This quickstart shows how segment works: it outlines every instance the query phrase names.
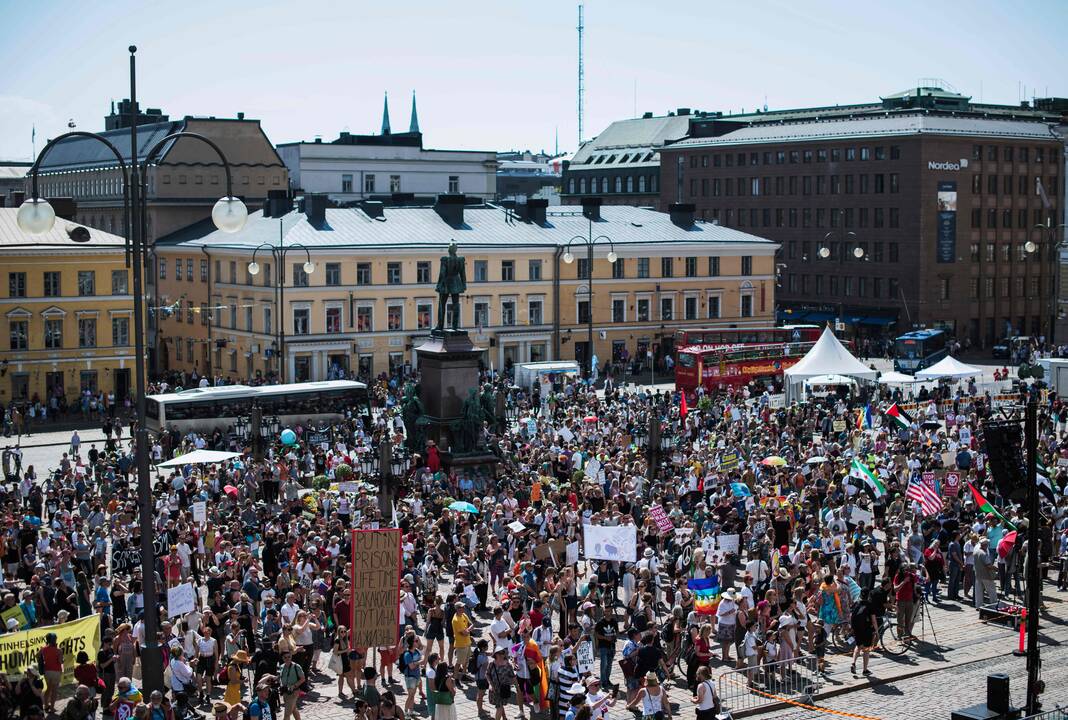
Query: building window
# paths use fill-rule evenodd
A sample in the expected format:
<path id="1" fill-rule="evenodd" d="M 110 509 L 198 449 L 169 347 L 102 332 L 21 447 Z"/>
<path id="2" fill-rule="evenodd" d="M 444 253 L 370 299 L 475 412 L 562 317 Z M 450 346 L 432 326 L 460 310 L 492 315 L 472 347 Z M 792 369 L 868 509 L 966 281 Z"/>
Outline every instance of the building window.
<path id="1" fill-rule="evenodd" d="M 649 258 L 637 258 L 637 277 L 641 279 L 648 278 L 650 277 L 650 265 Z"/>
<path id="2" fill-rule="evenodd" d="M 356 308 L 356 330 L 360 333 L 367 333 L 373 331 L 373 307 L 368 305 L 362 305 Z"/>
<path id="3" fill-rule="evenodd" d="M 371 263 L 357 263 L 356 268 L 356 285 L 371 285 L 372 281 Z"/>
<path id="4" fill-rule="evenodd" d="M 716 277 L 720 276 L 720 258 L 717 256 L 708 257 L 708 275 L 711 277 Z"/>
<path id="5" fill-rule="evenodd" d="M 392 304 L 387 307 L 387 330 L 392 331 L 399 331 L 403 329 L 403 306 L 399 304 Z"/>
<path id="6" fill-rule="evenodd" d="M 586 279 L 590 277 L 590 263 L 588 258 L 578 258 L 577 263 L 577 273 L 576 277 L 579 279 Z"/>
<path id="7" fill-rule="evenodd" d="M 670 297 L 662 297 L 660 300 L 660 321 L 668 321 L 673 320 L 673 312 L 674 298 Z"/>
<path id="8" fill-rule="evenodd" d="M 455 175 L 449 175 L 448 178 L 448 193 L 455 194 L 460 192 L 459 187 L 459 176 Z"/>
<path id="9" fill-rule="evenodd" d="M 158 274 L 160 279 L 166 279 L 167 275 L 167 258 L 158 258 Z"/>
<path id="10" fill-rule="evenodd" d="M 626 299 L 622 298 L 614 298 L 612 301 L 612 323 L 621 323 L 625 322 L 626 312 Z"/>
<path id="11" fill-rule="evenodd" d="M 245 330 L 250 333 L 253 332 L 254 314 L 254 309 L 252 303 L 248 303 L 244 306 L 245 324 Z M 190 305 L 189 322 L 193 323 L 192 316 L 192 310 Z"/>
<path id="12" fill-rule="evenodd" d="M 752 256 L 741 256 L 741 275 L 746 276 L 751 276 L 753 272 Z"/>
<path id="13" fill-rule="evenodd" d="M 612 279 L 623 279 L 625 276 L 625 262 L 621 259 L 617 258 L 616 262 L 611 263 L 612 273 Z"/>
<path id="14" fill-rule="evenodd" d="M 540 281 L 542 278 L 542 261 L 539 259 L 532 259 L 528 261 L 528 279 L 532 281 Z"/>
<path id="15" fill-rule="evenodd" d="M 528 324 L 534 326 L 541 325 L 543 321 L 543 301 L 540 299 L 530 299 L 528 302 Z"/>
<path id="16" fill-rule="evenodd" d="M 63 346 L 63 318 L 46 318 L 44 323 L 45 331 L 44 343 L 46 349 L 61 349 Z"/>
<path id="17" fill-rule="evenodd" d="M 186 260 L 186 279 L 189 283 L 194 281 L 194 261 L 191 257 Z"/>
<path id="18" fill-rule="evenodd" d="M 590 304 L 589 300 L 580 300 L 577 304 L 577 323 L 584 324 L 590 322 Z"/>
<path id="19" fill-rule="evenodd" d="M 515 279 L 514 264 L 514 260 L 501 260 L 501 282 L 513 282 Z"/>
<path id="20" fill-rule="evenodd" d="M 229 326 L 232 330 L 237 328 L 237 307 L 236 303 L 230 303 L 228 316 L 229 322 Z"/>
<path id="21" fill-rule="evenodd" d="M 402 279 L 401 262 L 389 262 L 387 265 L 387 283 L 394 285 L 402 283 Z"/>
<path id="22" fill-rule="evenodd" d="M 10 350 L 28 350 L 28 320 L 13 320 L 9 322 L 10 336 Z"/>
<path id="23" fill-rule="evenodd" d="M 474 270 L 474 282 L 488 282 L 488 260 L 475 260 L 473 264 Z"/>
<path id="24" fill-rule="evenodd" d="M 293 331 L 295 335 L 306 335 L 310 333 L 310 310 L 307 308 L 295 308 L 293 311 Z"/>
<path id="25" fill-rule="evenodd" d="M 714 296 L 709 296 L 707 300 L 708 304 L 707 313 L 707 319 L 718 319 L 720 316 L 720 296 L 716 295 Z"/>
<path id="26" fill-rule="evenodd" d="M 401 192 L 401 175 L 390 175 L 390 192 L 393 193 Z"/>
<path id="27" fill-rule="evenodd" d="M 91 348 L 96 347 L 96 318 L 78 318 L 78 325 L 79 348 Z"/>
<path id="28" fill-rule="evenodd" d="M 263 332 L 268 335 L 272 334 L 272 327 L 273 323 L 272 310 L 270 306 L 263 307 Z"/>
<path id="29" fill-rule="evenodd" d="M 638 322 L 649 322 L 650 318 L 650 300 L 647 298 L 641 298 L 636 301 L 636 317 Z"/>
<path id="30" fill-rule="evenodd" d="M 661 277 L 668 278 L 673 277 L 673 258 L 669 257 L 661 257 Z"/>
<path id="31" fill-rule="evenodd" d="M 304 271 L 303 264 L 293 264 L 292 283 L 292 287 L 309 287 L 309 275 Z"/>
<path id="32" fill-rule="evenodd" d="M 27 289 L 26 276 L 26 272 L 11 272 L 9 275 L 9 297 L 15 298 L 17 297 L 22 298 L 26 297 Z"/>
<path id="33" fill-rule="evenodd" d="M 124 347 L 130 345 L 129 336 L 129 317 L 114 317 L 112 320 L 112 345 L 116 347 Z"/>
<path id="34" fill-rule="evenodd" d="M 431 281 L 431 263 L 427 261 L 417 261 L 417 284 L 429 284 Z"/>
<path id="35" fill-rule="evenodd" d="M 208 267 L 209 267 L 207 259 L 201 259 L 199 264 L 200 272 L 200 282 L 207 282 L 208 278 Z"/>
<path id="36" fill-rule="evenodd" d="M 329 286 L 337 286 L 341 284 L 341 268 L 340 263 L 325 263 L 325 284 Z"/>
<path id="37" fill-rule="evenodd" d="M 741 317 L 753 317 L 753 296 L 750 294 L 743 294 L 741 297 Z"/>
<path id="38" fill-rule="evenodd" d="M 45 297 L 57 297 L 61 296 L 61 273 L 57 271 L 47 271 L 43 273 L 43 289 Z"/>
<path id="39" fill-rule="evenodd" d="M 78 271 L 78 296 L 95 296 L 95 271 Z"/>
<path id="40" fill-rule="evenodd" d="M 501 324 L 507 326 L 512 326 L 516 324 L 516 301 L 513 299 L 504 299 L 501 303 Z"/>
<path id="41" fill-rule="evenodd" d="M 431 328 L 432 320 L 432 303 L 426 302 L 421 302 L 416 304 L 417 322 L 417 329 L 427 329 Z"/>
<path id="42" fill-rule="evenodd" d="M 111 274 L 111 295 L 125 295 L 129 294 L 128 281 L 128 272 L 124 269 L 120 270 L 113 270 Z"/>
<path id="43" fill-rule="evenodd" d="M 375 174 L 368 174 L 364 176 L 364 193 L 372 193 L 376 192 L 375 187 Z"/>
<path id="44" fill-rule="evenodd" d="M 353 174 L 342 174 L 341 179 L 341 193 L 352 193 L 353 189 Z"/>
<path id="45" fill-rule="evenodd" d="M 474 316 L 473 318 L 476 328 L 484 328 L 490 325 L 489 314 L 489 305 L 488 301 L 482 300 L 474 302 Z"/>
<path id="46" fill-rule="evenodd" d="M 686 277 L 697 277 L 697 257 L 693 256 L 685 257 L 685 271 Z"/>
<path id="47" fill-rule="evenodd" d="M 614 186 L 616 193 L 622 193 L 622 176 L 616 176 Z"/>
<path id="48" fill-rule="evenodd" d="M 697 297 L 686 297 L 684 300 L 684 319 L 689 320 L 696 320 L 698 317 L 698 301 Z"/>
<path id="49" fill-rule="evenodd" d="M 229 261 L 229 282 L 232 284 L 236 284 L 237 280 L 237 273 L 236 269 L 237 265 L 236 261 Z"/>
<path id="50" fill-rule="evenodd" d="M 326 307 L 325 320 L 325 333 L 335 335 L 342 332 L 342 308 L 337 306 Z"/>

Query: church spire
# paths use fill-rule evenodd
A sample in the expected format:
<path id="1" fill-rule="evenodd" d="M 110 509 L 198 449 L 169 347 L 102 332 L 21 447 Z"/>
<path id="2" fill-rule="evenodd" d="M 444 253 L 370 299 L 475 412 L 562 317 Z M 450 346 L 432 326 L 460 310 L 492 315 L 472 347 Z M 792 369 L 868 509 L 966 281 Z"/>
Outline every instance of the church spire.
<path id="1" fill-rule="evenodd" d="M 388 104 L 388 91 L 384 97 L 384 103 L 382 120 L 381 133 L 383 135 L 391 134 Z"/>
<path id="2" fill-rule="evenodd" d="M 413 89 L 412 96 L 412 103 L 409 133 L 420 133 L 418 121 L 416 103 L 415 92 Z"/>

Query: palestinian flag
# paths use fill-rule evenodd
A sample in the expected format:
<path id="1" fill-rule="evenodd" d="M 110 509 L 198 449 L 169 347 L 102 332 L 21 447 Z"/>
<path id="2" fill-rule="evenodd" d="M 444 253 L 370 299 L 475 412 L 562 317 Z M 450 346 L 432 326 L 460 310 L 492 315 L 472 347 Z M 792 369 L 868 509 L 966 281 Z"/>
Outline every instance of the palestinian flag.
<path id="1" fill-rule="evenodd" d="M 865 489 L 867 489 L 874 499 L 886 495 L 886 488 L 876 474 L 871 471 L 861 460 L 854 458 L 851 465 L 849 476 L 863 481 Z"/>
<path id="2" fill-rule="evenodd" d="M 994 515 L 1014 529 L 1016 527 L 1004 517 L 978 490 L 971 482 L 967 482 L 979 511 L 983 513 Z"/>
<path id="3" fill-rule="evenodd" d="M 687 586 L 694 594 L 694 608 L 697 613 L 703 615 L 715 615 L 718 606 L 720 591 L 718 575 L 709 578 L 691 579 L 687 580 Z"/>
<path id="4" fill-rule="evenodd" d="M 911 417 L 903 410 L 898 407 L 896 402 L 884 411 L 884 414 L 890 418 L 895 424 L 901 428 L 906 428 L 910 427 L 913 421 Z"/>

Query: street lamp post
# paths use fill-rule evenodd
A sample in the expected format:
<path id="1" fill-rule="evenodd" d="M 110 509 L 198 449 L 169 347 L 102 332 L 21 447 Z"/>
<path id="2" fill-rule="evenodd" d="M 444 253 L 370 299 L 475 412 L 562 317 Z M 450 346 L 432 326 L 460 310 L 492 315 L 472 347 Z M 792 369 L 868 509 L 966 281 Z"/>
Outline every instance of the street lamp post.
<path id="1" fill-rule="evenodd" d="M 254 250 L 252 259 L 247 266 L 248 273 L 253 276 L 258 275 L 261 269 L 256 260 L 256 256 L 259 250 L 265 247 L 270 250 L 274 261 L 278 280 L 278 289 L 279 301 L 276 308 L 276 323 L 277 329 L 276 334 L 278 349 L 278 354 L 279 381 L 283 383 L 287 382 L 285 360 L 285 308 L 284 301 L 286 256 L 291 249 L 298 248 L 304 250 L 307 259 L 302 268 L 307 275 L 314 273 L 315 267 L 310 258 L 310 252 L 307 247 L 300 243 L 294 243 L 287 246 L 283 244 L 283 229 L 280 221 L 279 226 L 279 244 L 276 246 L 269 243 L 262 243 Z"/>
<path id="2" fill-rule="evenodd" d="M 613 241 L 606 235 L 592 236 L 592 219 L 589 224 L 589 232 L 587 236 L 576 235 L 568 241 L 562 259 L 566 264 L 574 263 L 575 257 L 571 250 L 571 246 L 576 240 L 587 246 L 587 289 L 588 305 L 587 322 L 588 342 L 586 363 L 591 383 L 595 373 L 594 363 L 593 322 L 593 270 L 594 246 L 599 242 L 607 242 L 610 248 L 606 258 L 610 264 L 614 264 L 618 258 Z"/>
<path id="3" fill-rule="evenodd" d="M 846 258 L 846 247 L 850 237 L 857 238 L 856 234 L 850 231 L 843 231 L 841 235 L 840 247 L 837 258 L 839 267 L 839 275 L 841 278 L 841 274 Z M 831 259 L 832 253 L 829 240 L 835 233 L 833 231 L 826 234 L 823 240 L 823 244 L 817 251 L 818 257 L 822 260 L 826 260 Z M 855 245 L 852 250 L 852 254 L 858 261 L 864 259 L 865 255 L 864 249 L 860 245 Z M 839 298 L 838 307 L 838 321 L 844 323 L 844 301 Z"/>
<path id="4" fill-rule="evenodd" d="M 163 689 L 163 662 L 159 647 L 159 609 L 155 577 L 155 560 L 153 548 L 154 507 L 149 466 L 149 447 L 146 420 L 146 387 L 143 271 L 147 254 L 147 186 L 145 182 L 149 166 L 164 146 L 183 138 L 192 138 L 208 144 L 218 155 L 226 172 L 226 195 L 213 206 L 212 218 L 217 227 L 225 232 L 237 232 L 247 220 L 247 209 L 242 201 L 233 196 L 229 163 L 217 144 L 204 136 L 186 131 L 172 133 L 158 141 L 140 160 L 137 126 L 137 111 L 135 46 L 129 46 L 131 128 L 129 167 L 115 146 L 103 135 L 80 131 L 65 133 L 46 144 L 30 169 L 31 196 L 18 210 L 17 221 L 20 228 L 30 234 L 42 234 L 52 229 L 55 219 L 54 209 L 38 193 L 38 172 L 43 159 L 56 144 L 72 137 L 92 138 L 106 145 L 116 158 L 123 180 L 124 227 L 127 245 L 127 263 L 132 266 L 133 282 L 135 353 L 137 358 L 135 380 L 137 426 L 135 437 L 135 450 L 138 484 L 139 524 L 145 530 L 141 534 L 142 589 L 144 600 L 145 649 L 142 653 L 142 679 L 145 690 Z"/>
<path id="5" fill-rule="evenodd" d="M 1051 217 L 1047 217 L 1047 224 L 1037 224 L 1031 229 L 1043 231 L 1047 235 L 1050 258 L 1050 266 L 1053 279 L 1051 303 L 1052 307 L 1048 338 L 1051 345 L 1054 340 L 1056 323 L 1060 313 L 1060 264 L 1059 251 L 1065 244 L 1065 238 L 1058 242 L 1056 236 L 1058 230 L 1063 231 L 1067 226 L 1063 224 L 1053 225 Z M 1025 251 L 1030 255 L 1041 251 L 1041 246 L 1028 239 L 1024 246 Z"/>

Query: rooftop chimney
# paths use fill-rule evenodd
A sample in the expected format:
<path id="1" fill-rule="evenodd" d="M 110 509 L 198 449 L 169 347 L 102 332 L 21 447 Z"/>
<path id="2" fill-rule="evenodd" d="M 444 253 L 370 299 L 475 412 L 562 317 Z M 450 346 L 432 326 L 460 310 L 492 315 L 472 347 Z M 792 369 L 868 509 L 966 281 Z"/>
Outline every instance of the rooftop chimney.
<path id="1" fill-rule="evenodd" d="M 307 216 L 309 222 L 313 225 L 319 225 L 325 223 L 325 212 L 329 204 L 328 196 L 324 193 L 310 193 L 305 195 L 304 200 L 304 211 Z"/>
<path id="2" fill-rule="evenodd" d="M 683 229 L 689 229 L 694 225 L 695 215 L 695 204 L 691 203 L 673 203 L 669 205 L 669 213 L 671 222 Z"/>
<path id="3" fill-rule="evenodd" d="M 601 215 L 600 210 L 602 203 L 602 198 L 598 197 L 583 197 L 581 201 L 584 216 L 593 221 L 597 221 L 601 220 Z"/>
<path id="4" fill-rule="evenodd" d="M 14 190 L 10 192 L 11 202 L 11 207 L 18 207 L 22 205 L 25 200 L 26 191 L 18 190 Z"/>
<path id="5" fill-rule="evenodd" d="M 384 205 L 382 201 L 364 201 L 362 207 L 365 213 L 372 218 L 384 218 Z"/>
<path id="6" fill-rule="evenodd" d="M 546 211 L 548 204 L 548 200 L 544 198 L 529 198 L 527 201 L 527 220 L 532 223 L 540 226 L 544 226 L 546 222 Z"/>
<path id="7" fill-rule="evenodd" d="M 245 113 L 243 112 L 238 112 L 237 115 L 237 119 L 240 120 L 244 120 L 245 118 Z"/>
<path id="8" fill-rule="evenodd" d="M 77 207 L 75 200 L 71 197 L 51 197 L 46 199 L 54 210 L 56 217 L 73 222 L 76 213 Z"/>
<path id="9" fill-rule="evenodd" d="M 439 195 L 435 204 L 434 209 L 444 221 L 454 228 L 461 227 L 464 223 L 464 206 L 466 202 L 466 196 L 462 193 L 458 194 L 445 194 Z"/>
<path id="10" fill-rule="evenodd" d="M 268 196 L 264 208 L 264 216 L 272 218 L 280 218 L 289 212 L 292 208 L 292 204 L 289 198 L 287 190 L 276 189 L 268 190 Z"/>

